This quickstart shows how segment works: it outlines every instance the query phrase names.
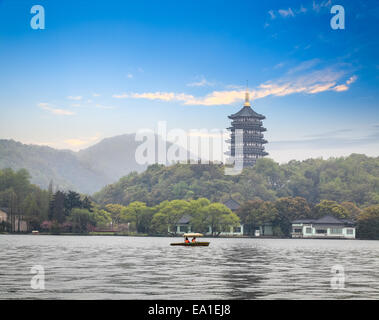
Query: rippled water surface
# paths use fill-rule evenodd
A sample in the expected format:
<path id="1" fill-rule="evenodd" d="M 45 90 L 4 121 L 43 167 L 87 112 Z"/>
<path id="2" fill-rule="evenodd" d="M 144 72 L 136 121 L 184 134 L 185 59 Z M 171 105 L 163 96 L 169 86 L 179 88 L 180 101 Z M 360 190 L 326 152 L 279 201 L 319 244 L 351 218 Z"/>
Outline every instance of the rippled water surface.
<path id="1" fill-rule="evenodd" d="M 96 236 L 0 235 L 0 299 L 187 299 L 379 299 L 379 241 L 339 240 L 261 239 L 208 239 L 211 243 L 209 247 L 170 247 L 170 242 L 179 240 L 174 238 Z M 30 272 L 33 265 L 42 265 L 45 270 L 45 290 L 30 289 L 30 281 L 33 276 Z M 343 265 L 345 277 L 344 289 L 331 289 L 331 280 L 333 276 L 331 270 L 334 265 Z"/>

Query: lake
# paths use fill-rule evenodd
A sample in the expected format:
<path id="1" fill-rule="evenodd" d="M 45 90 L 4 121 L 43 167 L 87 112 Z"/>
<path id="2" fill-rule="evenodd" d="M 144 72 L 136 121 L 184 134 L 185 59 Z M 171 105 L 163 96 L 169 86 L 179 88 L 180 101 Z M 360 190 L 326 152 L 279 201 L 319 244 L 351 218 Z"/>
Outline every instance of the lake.
<path id="1" fill-rule="evenodd" d="M 379 241 L 347 240 L 273 239 L 208 239 L 211 243 L 209 247 L 173 247 L 168 244 L 180 238 L 101 236 L 0 235 L 0 299 L 379 299 Z M 45 289 L 31 289 L 32 276 L 31 268 L 37 265 L 43 266 L 45 274 Z M 333 271 L 339 269 L 338 275 Z"/>

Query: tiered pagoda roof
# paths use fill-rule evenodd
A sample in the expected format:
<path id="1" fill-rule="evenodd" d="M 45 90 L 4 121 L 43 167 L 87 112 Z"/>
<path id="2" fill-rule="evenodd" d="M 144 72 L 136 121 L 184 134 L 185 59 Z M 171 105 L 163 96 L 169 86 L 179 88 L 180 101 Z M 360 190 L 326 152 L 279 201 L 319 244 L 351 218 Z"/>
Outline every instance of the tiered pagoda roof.
<path id="1" fill-rule="evenodd" d="M 267 130 L 263 126 L 262 120 L 264 120 L 266 116 L 256 113 L 251 107 L 249 100 L 249 95 L 246 91 L 245 103 L 242 109 L 236 113 L 227 117 L 232 120 L 231 127 L 227 128 L 231 131 L 231 135 L 227 142 L 230 142 L 230 150 L 226 153 L 234 157 L 234 161 L 242 161 L 244 166 L 250 166 L 254 165 L 257 159 L 268 155 L 268 153 L 264 151 L 264 147 L 263 145 L 267 143 L 262 133 Z M 235 155 L 236 147 L 235 134 L 237 130 L 242 130 L 243 146 L 239 146 L 243 154 Z"/>

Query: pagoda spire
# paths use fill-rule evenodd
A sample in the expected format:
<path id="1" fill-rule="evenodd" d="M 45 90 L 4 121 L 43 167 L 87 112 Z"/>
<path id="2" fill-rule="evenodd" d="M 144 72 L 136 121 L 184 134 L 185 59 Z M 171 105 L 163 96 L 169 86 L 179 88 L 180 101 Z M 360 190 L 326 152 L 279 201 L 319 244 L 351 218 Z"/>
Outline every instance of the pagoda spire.
<path id="1" fill-rule="evenodd" d="M 248 87 L 248 81 L 247 79 L 247 83 L 245 95 L 245 101 L 244 106 L 247 107 L 251 107 L 250 103 Z"/>

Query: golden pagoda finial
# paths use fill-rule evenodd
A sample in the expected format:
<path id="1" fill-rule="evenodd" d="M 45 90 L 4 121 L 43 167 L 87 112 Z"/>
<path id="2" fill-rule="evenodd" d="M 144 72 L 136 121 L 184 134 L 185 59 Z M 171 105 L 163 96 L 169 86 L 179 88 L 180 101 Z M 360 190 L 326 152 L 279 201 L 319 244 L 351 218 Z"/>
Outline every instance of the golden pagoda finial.
<path id="1" fill-rule="evenodd" d="M 248 84 L 248 79 L 247 81 L 246 90 L 245 97 L 245 101 L 244 106 L 249 107 L 251 106 L 249 101 L 249 97 Z"/>

